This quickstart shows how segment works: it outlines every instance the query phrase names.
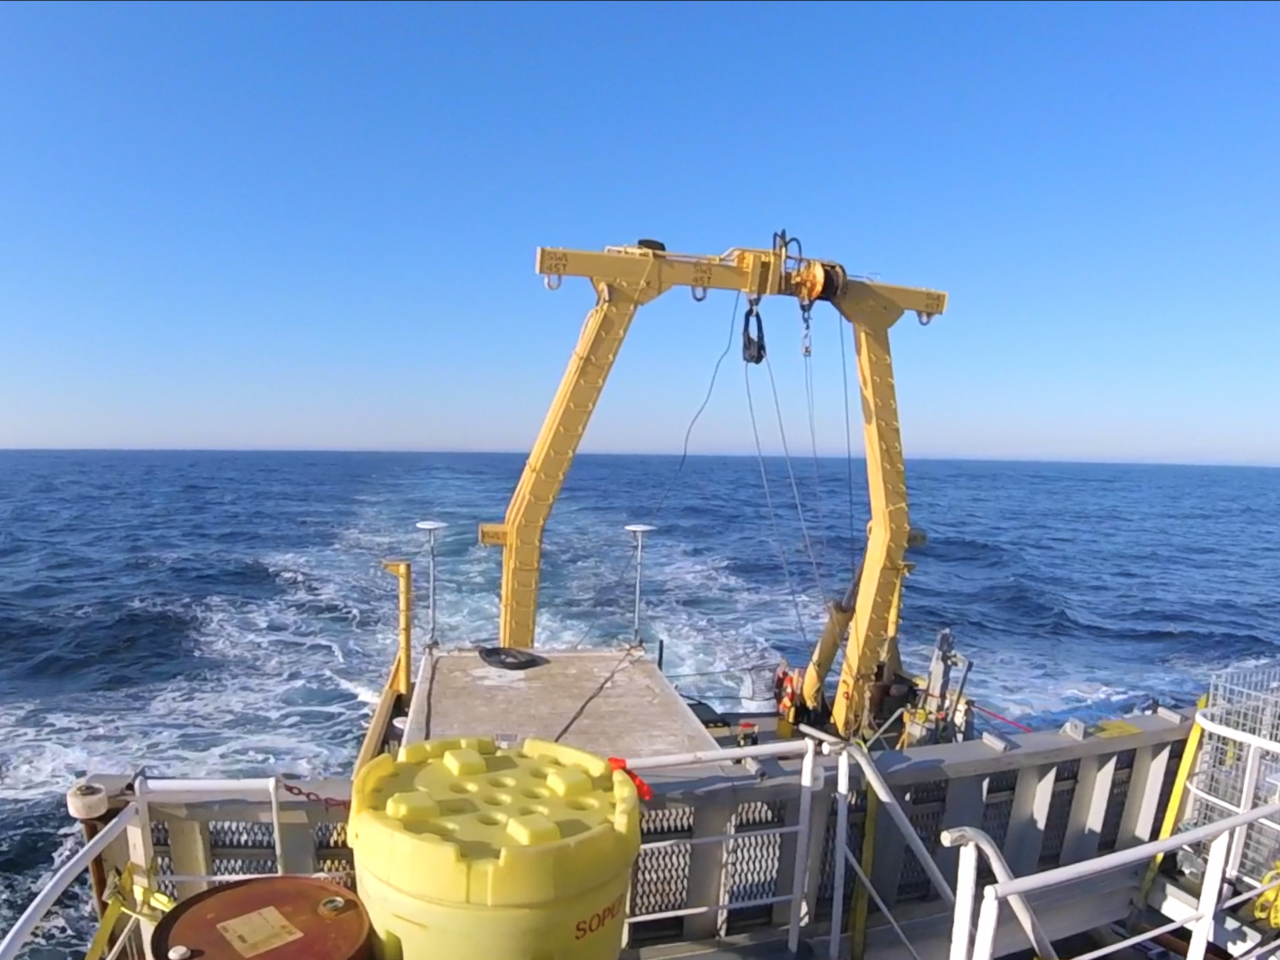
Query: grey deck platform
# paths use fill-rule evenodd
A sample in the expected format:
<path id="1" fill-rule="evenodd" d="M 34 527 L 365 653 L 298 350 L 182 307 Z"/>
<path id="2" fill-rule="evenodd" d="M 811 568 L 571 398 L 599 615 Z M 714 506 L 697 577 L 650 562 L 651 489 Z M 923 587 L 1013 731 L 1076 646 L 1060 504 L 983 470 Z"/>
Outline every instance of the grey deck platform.
<path id="1" fill-rule="evenodd" d="M 651 660 L 639 653 L 618 651 L 536 651 L 546 662 L 525 670 L 509 670 L 488 666 L 475 650 L 435 651 L 423 660 L 408 713 L 405 742 L 453 736 L 506 734 L 557 741 L 603 756 L 642 757 L 715 749 L 718 745 Z"/>

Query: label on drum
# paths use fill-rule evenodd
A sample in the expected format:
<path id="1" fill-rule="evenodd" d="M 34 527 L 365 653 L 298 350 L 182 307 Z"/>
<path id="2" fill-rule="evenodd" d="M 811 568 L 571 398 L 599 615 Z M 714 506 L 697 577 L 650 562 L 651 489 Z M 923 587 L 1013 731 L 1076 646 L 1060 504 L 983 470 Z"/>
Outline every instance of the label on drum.
<path id="1" fill-rule="evenodd" d="M 287 921 L 273 905 L 218 924 L 217 928 L 222 935 L 242 957 L 251 958 L 289 942 L 302 938 L 303 933 Z"/>

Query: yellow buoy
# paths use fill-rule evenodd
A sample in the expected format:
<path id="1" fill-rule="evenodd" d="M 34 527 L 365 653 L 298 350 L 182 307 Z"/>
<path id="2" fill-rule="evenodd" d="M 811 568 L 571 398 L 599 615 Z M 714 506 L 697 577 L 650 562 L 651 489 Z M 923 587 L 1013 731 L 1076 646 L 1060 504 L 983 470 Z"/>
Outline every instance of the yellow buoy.
<path id="1" fill-rule="evenodd" d="M 349 831 L 358 891 L 371 919 L 383 960 L 423 960 L 447 956 L 456 960 L 614 960 L 620 953 L 630 872 L 640 849 L 640 808 L 635 785 L 625 771 L 613 770 L 606 760 L 567 746 L 530 739 L 518 747 L 499 748 L 488 737 L 419 742 L 369 762 L 354 779 Z"/>

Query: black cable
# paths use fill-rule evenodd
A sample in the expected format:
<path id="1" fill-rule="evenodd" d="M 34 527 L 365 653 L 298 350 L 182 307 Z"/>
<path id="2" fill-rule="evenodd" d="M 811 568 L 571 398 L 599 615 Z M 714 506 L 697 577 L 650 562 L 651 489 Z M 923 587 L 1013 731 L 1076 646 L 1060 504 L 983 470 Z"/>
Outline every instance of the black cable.
<path id="1" fill-rule="evenodd" d="M 765 462 L 759 437 L 758 428 L 750 386 L 750 364 L 744 363 L 743 367 L 747 402 L 755 443 L 765 499 L 773 534 L 773 540 L 781 562 L 797 620 L 798 628 L 804 644 L 808 647 L 808 639 L 797 593 L 777 524 L 777 519 L 769 487 Z"/>
<path id="2" fill-rule="evenodd" d="M 730 319 L 729 336 L 724 350 L 716 362 L 705 397 L 689 424 L 685 435 L 681 458 L 675 474 L 665 489 L 652 516 L 655 520 L 661 512 L 669 495 L 679 478 L 687 460 L 691 435 L 695 425 L 707 406 L 713 393 L 721 364 L 731 349 L 735 338 L 737 311 L 741 296 L 740 291 L 736 295 Z"/>
<path id="3" fill-rule="evenodd" d="M 620 659 L 592 693 L 587 696 L 555 737 L 553 742 L 559 743 L 577 721 L 585 712 L 588 707 L 603 691 L 632 655 L 635 648 L 628 646 Z"/>
<path id="4" fill-rule="evenodd" d="M 650 518 L 655 521 L 661 514 L 669 495 L 673 490 L 681 475 L 687 460 L 691 435 L 698 420 L 707 407 L 713 393 L 721 364 L 732 348 L 736 326 L 737 310 L 741 295 L 740 291 L 736 296 L 730 318 L 729 337 L 724 350 L 716 361 L 706 395 L 690 422 L 686 430 L 681 458 L 676 471 L 664 490 L 655 509 L 650 513 Z M 634 551 L 628 557 L 621 571 L 611 586 L 616 587 L 628 576 L 635 559 Z M 569 649 L 574 650 L 578 649 L 590 635 L 595 624 L 589 625 Z"/>

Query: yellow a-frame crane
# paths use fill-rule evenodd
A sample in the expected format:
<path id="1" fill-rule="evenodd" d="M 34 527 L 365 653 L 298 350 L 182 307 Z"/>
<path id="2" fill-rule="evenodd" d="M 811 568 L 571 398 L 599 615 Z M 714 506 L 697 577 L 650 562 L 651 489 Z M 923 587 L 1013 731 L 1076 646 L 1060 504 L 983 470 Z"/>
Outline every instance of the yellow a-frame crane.
<path id="1" fill-rule="evenodd" d="M 863 562 L 843 601 L 830 602 L 828 620 L 803 677 L 802 698 L 809 714 L 825 715 L 823 684 L 847 632 L 846 654 L 830 716 L 835 731 L 845 737 L 866 735 L 872 727 L 872 686 L 887 666 L 890 681 L 898 670 L 897 631 L 905 552 L 910 531 L 904 469 L 888 331 L 905 312 L 915 312 L 924 323 L 946 310 L 946 293 L 856 280 L 838 263 L 790 256 L 786 235 L 778 235 L 772 249 L 732 249 L 717 257 L 675 254 L 653 240 L 597 252 L 538 248 L 536 268 L 553 290 L 568 276 L 590 278 L 598 301 L 586 319 L 577 345 L 502 522 L 480 525 L 480 542 L 503 547 L 499 644 L 505 647 L 533 647 L 543 530 L 636 310 L 674 287 L 690 287 L 697 301 L 713 289 L 745 293 L 752 316 L 761 297 L 794 296 L 806 312 L 818 301 L 830 302 L 854 328 L 864 423 L 871 516 Z M 759 361 L 763 353 L 752 358 L 752 338 L 744 336 L 744 359 Z"/>

